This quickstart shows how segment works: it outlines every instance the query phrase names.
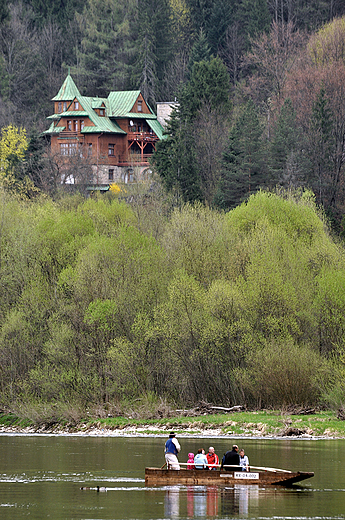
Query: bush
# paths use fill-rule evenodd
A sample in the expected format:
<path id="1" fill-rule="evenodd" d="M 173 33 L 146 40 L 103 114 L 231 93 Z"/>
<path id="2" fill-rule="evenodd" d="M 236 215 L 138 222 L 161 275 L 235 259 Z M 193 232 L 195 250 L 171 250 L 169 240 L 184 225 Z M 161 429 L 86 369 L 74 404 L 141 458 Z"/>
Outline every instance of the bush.
<path id="1" fill-rule="evenodd" d="M 250 352 L 247 358 L 248 370 L 240 377 L 245 395 L 254 400 L 259 407 L 281 407 L 299 404 L 303 406 L 314 405 L 320 401 L 322 390 L 326 387 L 331 375 L 331 365 L 315 351 L 308 346 L 299 346 L 291 340 L 283 344 L 272 342 L 263 347 Z"/>

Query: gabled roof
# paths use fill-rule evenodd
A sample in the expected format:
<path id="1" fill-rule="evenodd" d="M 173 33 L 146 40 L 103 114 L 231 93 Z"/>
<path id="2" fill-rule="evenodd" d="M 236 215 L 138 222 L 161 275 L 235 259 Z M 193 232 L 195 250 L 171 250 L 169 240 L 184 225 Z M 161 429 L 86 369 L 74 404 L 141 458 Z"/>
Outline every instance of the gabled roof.
<path id="1" fill-rule="evenodd" d="M 52 97 L 52 101 L 71 101 L 80 94 L 78 89 L 75 84 L 71 76 L 68 74 L 59 91 L 57 95 L 53 98 Z"/>
<path id="2" fill-rule="evenodd" d="M 138 117 L 150 116 L 150 114 L 144 114 L 140 112 L 139 114 L 132 113 L 131 111 L 136 101 L 140 94 L 140 89 L 135 91 L 126 91 L 110 92 L 107 100 L 108 116 L 111 117 L 134 117 L 134 114 Z"/>
<path id="3" fill-rule="evenodd" d="M 122 134 L 126 134 L 115 121 L 111 121 L 108 116 L 99 116 L 95 111 L 92 106 L 95 99 L 96 98 L 92 98 L 78 95 L 77 98 L 80 104 L 83 108 L 92 122 L 96 126 L 85 126 L 81 133 L 91 133 L 106 132 Z"/>

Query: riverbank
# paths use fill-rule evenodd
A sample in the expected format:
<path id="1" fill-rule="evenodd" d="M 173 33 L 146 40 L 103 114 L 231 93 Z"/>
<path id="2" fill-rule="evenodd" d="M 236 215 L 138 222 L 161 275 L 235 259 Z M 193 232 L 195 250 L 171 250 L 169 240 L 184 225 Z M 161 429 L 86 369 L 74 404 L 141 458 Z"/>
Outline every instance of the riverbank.
<path id="1" fill-rule="evenodd" d="M 77 423 L 58 422 L 54 421 L 38 423 L 17 417 L 13 414 L 0 414 L 0 433 L 45 434 L 63 434 L 109 436 L 124 436 L 165 435 L 168 431 L 173 430 L 180 436 L 192 436 L 217 437 L 221 436 L 275 438 L 345 438 L 345 421 L 338 419 L 335 412 L 323 411 L 307 415 L 298 415 L 290 414 L 280 411 L 256 411 L 252 412 L 241 412 L 225 414 L 217 414 L 194 417 L 185 417 L 181 416 L 156 419 L 135 419 L 128 417 L 85 418 Z"/>

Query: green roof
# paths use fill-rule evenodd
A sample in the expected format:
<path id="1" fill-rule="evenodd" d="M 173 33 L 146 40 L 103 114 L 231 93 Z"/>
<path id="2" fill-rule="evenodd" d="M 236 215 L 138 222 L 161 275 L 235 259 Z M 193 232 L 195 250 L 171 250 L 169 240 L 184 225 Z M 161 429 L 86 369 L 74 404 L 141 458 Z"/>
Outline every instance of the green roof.
<path id="1" fill-rule="evenodd" d="M 158 120 L 152 120 L 148 119 L 147 122 L 148 124 L 155 133 L 160 140 L 161 140 L 166 136 L 163 136 L 163 132 L 164 130 L 162 126 Z"/>
<path id="2" fill-rule="evenodd" d="M 68 74 L 57 95 L 53 98 L 52 97 L 52 101 L 72 101 L 73 99 L 79 95 L 79 91 L 74 82 L 71 76 Z"/>
<path id="3" fill-rule="evenodd" d="M 141 92 L 138 90 L 136 91 L 125 91 L 111 92 L 108 97 L 107 101 L 108 115 L 110 117 L 131 117 L 144 118 L 157 117 L 153 114 L 148 114 L 131 112 L 135 103 Z"/>
<path id="4" fill-rule="evenodd" d="M 163 138 L 163 128 L 157 120 L 155 114 L 149 106 L 150 113 L 136 112 L 131 112 L 140 94 L 140 90 L 130 91 L 110 92 L 108 98 L 99 98 L 82 96 L 69 73 L 58 93 L 53 99 L 53 101 L 69 101 L 78 100 L 83 110 L 75 111 L 66 111 L 62 113 L 49 116 L 48 119 L 55 121 L 61 119 L 61 117 L 88 117 L 94 126 L 89 125 L 84 127 L 82 133 L 106 133 L 127 134 L 113 118 L 120 118 L 145 119 L 160 140 Z M 53 122 L 49 129 L 44 133 L 48 134 L 61 132 L 65 127 L 54 127 Z M 105 108 L 105 116 L 98 115 L 95 109 L 101 108 L 103 104 Z"/>
<path id="5" fill-rule="evenodd" d="M 63 126 L 59 127 L 55 126 L 54 128 L 54 123 L 52 122 L 48 130 L 47 130 L 41 133 L 43 134 L 41 135 L 46 134 L 59 133 L 65 129 L 65 127 Z"/>
<path id="6" fill-rule="evenodd" d="M 126 132 L 120 128 L 120 127 L 116 122 L 112 121 L 106 116 L 100 116 L 93 110 L 92 105 L 93 98 L 86 97 L 78 95 L 77 98 L 81 105 L 87 113 L 89 118 L 95 126 L 93 127 L 84 127 L 84 133 L 91 132 L 97 133 L 101 132 L 126 134 Z M 85 130 L 85 128 L 90 128 L 90 130 Z"/>

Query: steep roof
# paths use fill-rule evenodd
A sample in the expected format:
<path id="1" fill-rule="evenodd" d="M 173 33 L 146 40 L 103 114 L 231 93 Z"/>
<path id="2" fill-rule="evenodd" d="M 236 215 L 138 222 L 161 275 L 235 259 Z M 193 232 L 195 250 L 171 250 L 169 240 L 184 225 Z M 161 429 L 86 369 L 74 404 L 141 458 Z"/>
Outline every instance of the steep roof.
<path id="1" fill-rule="evenodd" d="M 137 112 L 132 112 L 135 103 L 141 93 L 139 89 L 134 91 L 124 91 L 110 92 L 107 101 L 107 115 L 110 117 L 133 117 L 137 118 L 146 119 L 156 118 L 156 116 L 153 112 L 151 108 L 147 105 L 151 113 Z"/>
<path id="2" fill-rule="evenodd" d="M 78 89 L 75 84 L 71 76 L 68 74 L 59 91 L 57 95 L 53 98 L 52 97 L 52 101 L 71 101 L 80 94 Z"/>
<path id="3" fill-rule="evenodd" d="M 95 105 L 95 98 L 92 98 L 78 95 L 77 98 L 84 110 L 88 115 L 90 119 L 95 126 L 85 126 L 81 133 L 91 133 L 106 132 L 122 134 L 126 134 L 115 121 L 110 120 L 108 116 L 99 116 L 92 107 Z M 97 108 L 101 105 L 97 104 Z"/>

